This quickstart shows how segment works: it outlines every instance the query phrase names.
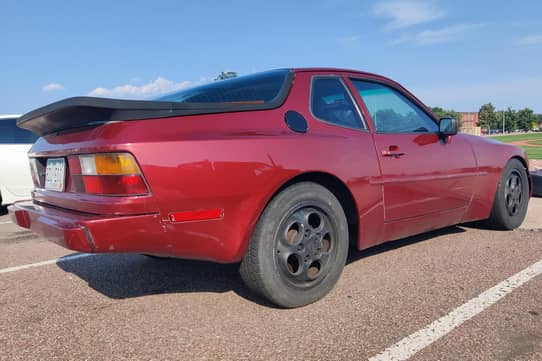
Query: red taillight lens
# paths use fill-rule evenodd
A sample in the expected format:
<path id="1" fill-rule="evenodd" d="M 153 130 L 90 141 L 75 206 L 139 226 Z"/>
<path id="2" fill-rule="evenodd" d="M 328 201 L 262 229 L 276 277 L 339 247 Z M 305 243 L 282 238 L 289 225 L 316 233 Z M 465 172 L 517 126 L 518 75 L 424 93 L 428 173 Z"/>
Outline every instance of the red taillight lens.
<path id="1" fill-rule="evenodd" d="M 137 163 L 131 154 L 127 153 L 102 153 L 100 154 L 90 154 L 74 156 L 69 156 L 68 161 L 70 172 L 70 179 L 69 190 L 72 192 L 92 194 L 121 196 L 126 195 L 141 195 L 148 194 L 149 191 L 142 174 Z"/>
<path id="2" fill-rule="evenodd" d="M 89 175 L 87 176 L 83 176 L 83 182 L 86 193 L 97 194 L 122 195 L 130 195 L 143 194 L 147 193 L 147 189 L 140 175 L 117 175 L 97 176 Z"/>

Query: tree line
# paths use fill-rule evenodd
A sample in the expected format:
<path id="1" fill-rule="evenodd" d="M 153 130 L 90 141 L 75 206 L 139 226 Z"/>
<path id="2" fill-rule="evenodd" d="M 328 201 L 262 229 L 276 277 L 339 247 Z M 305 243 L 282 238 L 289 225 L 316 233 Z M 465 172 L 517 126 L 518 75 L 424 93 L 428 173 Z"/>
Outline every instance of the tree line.
<path id="1" fill-rule="evenodd" d="M 496 110 L 492 103 L 488 103 L 481 106 L 478 113 L 479 115 L 479 122 L 477 125 L 487 130 L 496 129 L 502 130 L 503 126 L 503 117 L 505 131 L 510 132 L 517 130 L 527 131 L 537 128 L 542 130 L 542 114 L 535 114 L 532 109 L 526 108 L 520 110 L 516 110 L 509 107 L 505 110 Z M 439 107 L 433 107 L 432 110 L 438 117 L 452 117 L 456 119 L 461 123 L 461 113 L 451 110 L 444 109 Z"/>
<path id="2" fill-rule="evenodd" d="M 542 114 L 535 114 L 533 110 L 526 108 L 520 110 L 516 110 L 509 107 L 505 110 L 496 111 L 494 106 L 490 103 L 486 104 L 482 105 L 479 111 L 479 120 L 480 118 L 479 126 L 488 129 L 502 129 L 504 124 L 505 131 L 511 132 L 509 131 L 521 130 L 526 131 L 542 127 Z"/>

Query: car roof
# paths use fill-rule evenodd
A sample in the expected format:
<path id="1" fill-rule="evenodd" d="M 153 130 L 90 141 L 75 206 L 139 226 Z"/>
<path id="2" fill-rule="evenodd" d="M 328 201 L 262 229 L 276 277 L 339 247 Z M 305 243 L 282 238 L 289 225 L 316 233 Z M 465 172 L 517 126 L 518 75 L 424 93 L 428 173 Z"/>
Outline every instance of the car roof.
<path id="1" fill-rule="evenodd" d="M 309 68 L 293 68 L 292 70 L 297 73 L 305 72 L 320 73 L 340 73 L 352 75 L 358 75 L 364 77 L 371 78 L 378 81 L 378 80 L 393 84 L 403 89 L 402 85 L 392 79 L 379 74 L 350 69 L 339 68 L 327 67 L 311 67 Z"/>
<path id="2" fill-rule="evenodd" d="M 341 68 L 325 67 L 311 67 L 309 68 L 294 68 L 293 71 L 296 72 L 324 72 L 335 73 L 339 72 L 344 73 L 357 74 L 367 76 L 382 78 L 387 80 L 391 80 L 381 75 L 374 73 L 356 70 L 350 69 Z"/>

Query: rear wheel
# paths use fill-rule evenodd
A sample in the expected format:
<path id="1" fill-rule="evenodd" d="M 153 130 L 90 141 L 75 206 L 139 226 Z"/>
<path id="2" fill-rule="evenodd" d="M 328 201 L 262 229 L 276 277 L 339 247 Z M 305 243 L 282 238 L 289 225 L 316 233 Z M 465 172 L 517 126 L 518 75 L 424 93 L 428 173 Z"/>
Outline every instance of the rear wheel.
<path id="1" fill-rule="evenodd" d="M 256 227 L 246 254 L 241 264 L 240 271 L 242 278 L 251 289 L 275 304 L 284 307 L 298 307 L 317 301 L 331 290 L 339 278 L 346 261 L 348 249 L 348 227 L 345 215 L 341 205 L 337 199 L 328 189 L 315 183 L 303 182 L 287 188 L 276 196 L 265 209 Z"/>
<path id="2" fill-rule="evenodd" d="M 491 213 L 487 222 L 489 226 L 496 229 L 509 230 L 515 229 L 521 225 L 526 215 L 529 197 L 529 184 L 527 172 L 523 164 L 518 159 L 511 159 L 504 168 L 499 181 Z"/>

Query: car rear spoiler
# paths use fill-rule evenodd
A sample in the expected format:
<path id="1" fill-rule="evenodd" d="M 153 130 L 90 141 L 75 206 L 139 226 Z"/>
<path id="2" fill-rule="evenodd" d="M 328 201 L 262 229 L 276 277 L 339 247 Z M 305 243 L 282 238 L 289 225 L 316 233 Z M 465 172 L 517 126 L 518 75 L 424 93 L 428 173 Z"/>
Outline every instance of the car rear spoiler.
<path id="1" fill-rule="evenodd" d="M 229 103 L 188 103 L 157 101 L 126 100 L 90 97 L 73 97 L 62 100 L 37 109 L 25 114 L 17 120 L 17 126 L 29 130 L 41 136 L 64 130 L 85 127 L 96 126 L 110 122 L 160 118 L 189 115 L 271 109 L 281 106 L 285 99 L 282 94 L 268 103 L 243 102 Z"/>

